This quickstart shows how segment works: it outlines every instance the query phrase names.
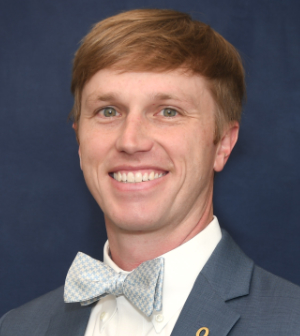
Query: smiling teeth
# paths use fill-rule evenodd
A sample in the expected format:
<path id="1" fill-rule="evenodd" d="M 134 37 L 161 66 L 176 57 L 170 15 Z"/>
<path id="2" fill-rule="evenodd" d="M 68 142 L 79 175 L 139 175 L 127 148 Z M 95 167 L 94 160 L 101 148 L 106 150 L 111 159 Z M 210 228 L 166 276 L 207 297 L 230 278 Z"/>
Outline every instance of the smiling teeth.
<path id="1" fill-rule="evenodd" d="M 141 172 L 134 173 L 132 172 L 127 173 L 129 174 L 123 173 L 118 172 L 113 174 L 113 178 L 118 181 L 120 182 L 137 183 L 149 181 L 162 177 L 163 176 L 167 174 L 165 173 L 160 173 L 160 174 L 152 172 L 148 174 L 149 173 L 144 173 L 143 176 Z"/>

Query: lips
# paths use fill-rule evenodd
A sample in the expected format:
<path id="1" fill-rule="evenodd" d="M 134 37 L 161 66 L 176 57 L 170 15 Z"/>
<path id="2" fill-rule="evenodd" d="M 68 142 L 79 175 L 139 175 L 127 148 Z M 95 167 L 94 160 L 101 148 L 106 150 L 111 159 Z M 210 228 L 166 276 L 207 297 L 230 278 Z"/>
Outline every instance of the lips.
<path id="1" fill-rule="evenodd" d="M 110 176 L 119 182 L 128 183 L 139 183 L 151 181 L 162 177 L 166 175 L 168 173 L 166 172 L 150 170 L 148 171 L 133 171 L 135 172 L 129 171 L 117 171 L 109 174 Z"/>

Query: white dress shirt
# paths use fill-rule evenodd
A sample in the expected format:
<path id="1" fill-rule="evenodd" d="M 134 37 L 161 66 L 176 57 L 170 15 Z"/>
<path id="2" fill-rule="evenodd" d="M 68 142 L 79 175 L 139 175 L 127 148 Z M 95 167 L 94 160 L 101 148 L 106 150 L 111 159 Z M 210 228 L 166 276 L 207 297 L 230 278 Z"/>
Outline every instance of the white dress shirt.
<path id="1" fill-rule="evenodd" d="M 187 242 L 161 256 L 165 259 L 164 283 L 163 288 L 163 306 L 162 311 L 153 313 L 150 317 L 147 317 L 134 306 L 123 296 L 116 297 L 112 295 L 108 295 L 100 300 L 98 302 L 92 310 L 85 334 L 85 336 L 117 336 L 121 335 L 128 336 L 170 336 L 181 311 L 199 273 L 202 269 L 220 240 L 222 236 L 220 227 L 217 219 L 215 216 L 211 223 L 201 232 Z M 107 240 L 104 246 L 104 262 L 118 272 L 127 273 L 118 267 L 112 260 L 109 255 L 109 244 Z"/>

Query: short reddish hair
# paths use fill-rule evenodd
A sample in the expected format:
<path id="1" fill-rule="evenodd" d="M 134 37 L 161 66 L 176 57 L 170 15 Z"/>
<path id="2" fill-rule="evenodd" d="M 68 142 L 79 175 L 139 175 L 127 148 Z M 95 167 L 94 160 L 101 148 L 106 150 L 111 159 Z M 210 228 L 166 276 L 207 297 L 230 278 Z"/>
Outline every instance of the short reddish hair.
<path id="1" fill-rule="evenodd" d="M 84 84 L 98 71 L 105 68 L 110 68 L 123 71 L 154 72 L 162 72 L 182 68 L 194 74 L 200 74 L 208 80 L 209 86 L 218 108 L 216 117 L 215 144 L 220 140 L 224 125 L 234 121 L 240 121 L 243 100 L 245 95 L 244 71 L 240 56 L 236 49 L 219 34 L 206 24 L 192 19 L 190 15 L 172 10 L 154 9 L 141 9 L 124 12 L 108 18 L 96 24 L 83 40 L 81 45 L 75 55 L 73 69 L 71 88 L 75 101 L 70 115 L 78 129 L 81 110 L 81 97 Z"/>

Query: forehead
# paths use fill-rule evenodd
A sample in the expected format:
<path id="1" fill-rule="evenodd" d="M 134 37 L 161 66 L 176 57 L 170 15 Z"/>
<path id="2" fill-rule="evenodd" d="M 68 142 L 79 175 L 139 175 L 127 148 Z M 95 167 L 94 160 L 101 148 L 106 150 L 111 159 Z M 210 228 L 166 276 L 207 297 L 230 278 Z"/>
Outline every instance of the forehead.
<path id="1" fill-rule="evenodd" d="M 144 99 L 161 100 L 179 100 L 188 102 L 192 104 L 197 104 L 199 100 L 205 95 L 210 95 L 208 81 L 200 75 L 188 72 L 181 69 L 165 72 L 127 72 L 110 69 L 103 69 L 94 74 L 90 80 L 85 85 L 82 92 L 82 103 L 97 100 L 111 100 L 107 98 L 121 98 L 132 97 L 137 98 L 137 96 Z"/>

